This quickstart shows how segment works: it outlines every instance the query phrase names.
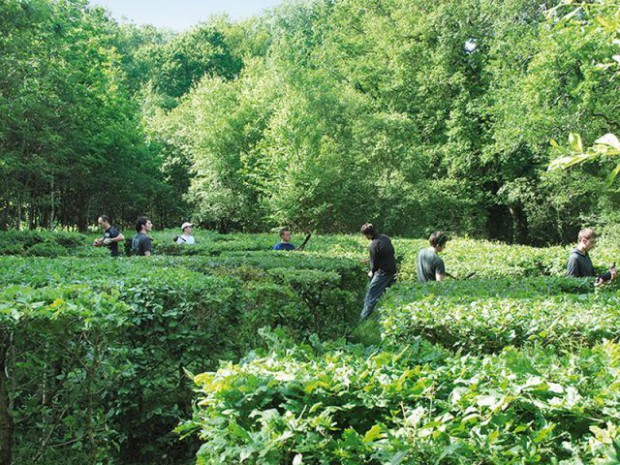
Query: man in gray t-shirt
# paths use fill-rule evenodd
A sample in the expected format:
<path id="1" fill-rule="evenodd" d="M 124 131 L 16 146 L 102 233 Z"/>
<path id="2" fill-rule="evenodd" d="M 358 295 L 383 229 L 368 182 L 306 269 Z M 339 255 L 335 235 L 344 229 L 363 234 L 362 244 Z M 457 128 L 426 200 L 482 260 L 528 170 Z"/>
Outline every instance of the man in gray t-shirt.
<path id="1" fill-rule="evenodd" d="M 152 229 L 152 224 L 151 220 L 145 217 L 139 217 L 136 224 L 136 229 L 137 233 L 132 242 L 132 255 L 141 256 L 152 256 L 152 242 L 148 234 Z"/>
<path id="2" fill-rule="evenodd" d="M 446 276 L 445 266 L 444 262 L 438 255 L 445 247 L 448 240 L 447 236 L 441 231 L 436 231 L 429 237 L 430 247 L 420 250 L 417 257 L 417 266 L 418 282 L 422 283 L 430 281 L 443 281 Z"/>

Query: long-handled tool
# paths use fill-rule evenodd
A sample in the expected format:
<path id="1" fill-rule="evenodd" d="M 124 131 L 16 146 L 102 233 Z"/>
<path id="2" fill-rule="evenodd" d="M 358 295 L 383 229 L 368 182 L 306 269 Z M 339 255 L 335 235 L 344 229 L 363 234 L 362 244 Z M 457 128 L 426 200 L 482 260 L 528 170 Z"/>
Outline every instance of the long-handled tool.
<path id="1" fill-rule="evenodd" d="M 478 273 L 474 271 L 466 275 L 465 277 L 461 278 L 455 276 L 449 273 L 446 273 L 446 276 L 451 278 L 455 280 L 466 280 L 470 279 Z"/>
<path id="2" fill-rule="evenodd" d="M 305 238 L 301 245 L 294 249 L 294 251 L 303 251 L 310 239 L 312 235 L 312 233 L 308 233 Z"/>

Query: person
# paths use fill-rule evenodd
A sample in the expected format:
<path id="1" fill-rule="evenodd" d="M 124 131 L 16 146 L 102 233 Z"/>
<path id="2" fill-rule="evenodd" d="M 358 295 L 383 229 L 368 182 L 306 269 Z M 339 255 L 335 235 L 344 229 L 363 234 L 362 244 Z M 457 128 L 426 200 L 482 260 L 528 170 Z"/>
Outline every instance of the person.
<path id="1" fill-rule="evenodd" d="M 136 224 L 136 229 L 137 233 L 133 238 L 131 247 L 132 255 L 145 256 L 152 256 L 152 243 L 151 238 L 147 235 L 152 229 L 153 224 L 149 218 L 145 217 L 138 217 Z"/>
<path id="2" fill-rule="evenodd" d="M 448 237 L 441 231 L 437 231 L 432 233 L 429 239 L 430 247 L 420 250 L 417 256 L 417 268 L 418 282 L 423 283 L 431 281 L 443 281 L 446 277 L 446 273 L 444 261 L 437 255 L 444 250 L 448 241 Z"/>
<path id="3" fill-rule="evenodd" d="M 178 236 L 177 237 L 175 242 L 178 244 L 186 244 L 190 245 L 195 244 L 195 239 L 192 233 L 193 223 L 186 222 L 181 225 L 182 235 Z"/>
<path id="4" fill-rule="evenodd" d="M 370 222 L 361 226 L 361 233 L 369 240 L 370 270 L 367 275 L 371 280 L 365 297 L 363 310 L 360 316 L 361 320 L 368 318 L 372 313 L 379 299 L 383 294 L 396 280 L 396 274 L 397 270 L 396 265 L 395 252 L 390 239 L 387 235 L 378 233 L 374 226 Z"/>
<path id="5" fill-rule="evenodd" d="M 105 215 L 98 216 L 98 225 L 103 231 L 103 236 L 94 241 L 93 245 L 98 247 L 103 246 L 108 247 L 112 257 L 118 257 L 119 255 L 118 243 L 124 241 L 124 236 L 117 227 L 111 225 L 111 222 L 109 217 Z"/>
<path id="6" fill-rule="evenodd" d="M 291 231 L 287 228 L 282 228 L 279 232 L 280 242 L 273 247 L 273 250 L 282 250 L 291 251 L 295 250 L 295 246 L 290 242 L 291 238 Z"/>
<path id="7" fill-rule="evenodd" d="M 596 236 L 596 232 L 591 228 L 586 228 L 579 231 L 578 238 L 578 243 L 575 249 L 571 251 L 567 264 L 567 269 L 566 276 L 578 278 L 598 276 L 597 277 L 595 284 L 600 285 L 616 278 L 616 274 L 615 266 L 612 266 L 608 272 L 597 276 L 595 272 L 592 262 L 589 255 L 589 251 L 595 247 L 597 241 Z"/>

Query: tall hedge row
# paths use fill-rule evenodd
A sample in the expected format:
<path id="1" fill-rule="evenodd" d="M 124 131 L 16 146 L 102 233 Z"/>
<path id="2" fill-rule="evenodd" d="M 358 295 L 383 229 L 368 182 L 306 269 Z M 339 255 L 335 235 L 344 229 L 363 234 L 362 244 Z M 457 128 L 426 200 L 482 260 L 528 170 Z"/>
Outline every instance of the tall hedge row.
<path id="1" fill-rule="evenodd" d="M 173 430 L 182 419 L 190 415 L 194 387 L 188 374 L 217 369 L 221 360 L 238 360 L 244 353 L 260 345 L 257 336 L 260 327 L 280 328 L 296 341 L 303 341 L 316 332 L 323 338 L 342 337 L 357 319 L 364 280 L 359 263 L 315 257 L 313 270 L 308 257 L 275 257 L 271 260 L 264 256 L 262 268 L 239 259 L 221 263 L 205 257 L 165 257 L 144 259 L 10 258 L 0 258 L 0 341 L 2 361 L 0 400 L 10 414 L 13 463 L 76 464 L 117 463 L 143 465 L 147 463 L 176 464 L 191 460 L 196 447 L 193 441 L 180 442 Z M 353 279 L 355 268 L 363 278 Z"/>

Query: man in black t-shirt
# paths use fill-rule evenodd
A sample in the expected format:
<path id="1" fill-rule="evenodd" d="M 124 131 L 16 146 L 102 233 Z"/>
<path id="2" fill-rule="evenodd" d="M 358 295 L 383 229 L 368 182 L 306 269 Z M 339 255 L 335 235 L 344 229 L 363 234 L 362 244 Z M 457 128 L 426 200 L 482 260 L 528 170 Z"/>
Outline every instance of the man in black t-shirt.
<path id="1" fill-rule="evenodd" d="M 143 217 L 138 217 L 136 224 L 136 229 L 137 233 L 132 240 L 132 248 L 131 246 L 132 255 L 143 256 L 152 256 L 152 243 L 151 238 L 147 235 L 152 229 L 153 224 L 149 218 Z"/>
<path id="2" fill-rule="evenodd" d="M 124 241 L 124 236 L 117 227 L 111 225 L 110 217 L 103 215 L 98 218 L 98 224 L 104 232 L 102 237 L 95 240 L 93 244 L 95 246 L 107 246 L 110 250 L 111 256 L 116 257 L 119 255 L 118 247 L 118 243 Z"/>
<path id="3" fill-rule="evenodd" d="M 371 280 L 364 302 L 364 307 L 360 317 L 363 320 L 370 316 L 374 310 L 376 304 L 387 288 L 393 284 L 396 280 L 396 267 L 395 252 L 390 239 L 387 235 L 378 233 L 372 224 L 366 223 L 361 228 L 361 232 L 365 237 L 371 241 L 369 246 L 370 262 L 370 270 L 367 275 Z"/>

